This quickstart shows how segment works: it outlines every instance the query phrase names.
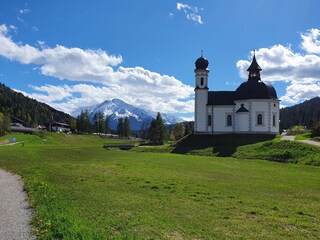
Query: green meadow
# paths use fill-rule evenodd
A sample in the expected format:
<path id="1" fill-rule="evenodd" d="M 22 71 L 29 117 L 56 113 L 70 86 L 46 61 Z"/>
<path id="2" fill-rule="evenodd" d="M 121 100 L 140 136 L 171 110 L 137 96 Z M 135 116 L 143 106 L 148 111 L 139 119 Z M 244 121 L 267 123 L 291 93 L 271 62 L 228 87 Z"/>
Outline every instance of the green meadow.
<path id="1" fill-rule="evenodd" d="M 24 182 L 24 187 L 28 194 L 31 207 L 35 210 L 32 221 L 33 233 L 40 239 L 320 239 L 320 167 L 301 164 L 283 163 L 254 159 L 254 150 L 259 151 L 264 147 L 270 150 L 273 143 L 266 146 L 261 143 L 250 148 L 246 146 L 239 147 L 239 152 L 234 153 L 234 148 L 227 150 L 240 158 L 228 157 L 190 155 L 161 152 L 142 152 L 139 148 L 128 151 L 113 149 L 103 149 L 102 144 L 120 142 L 120 140 L 106 140 L 97 136 L 53 134 L 47 133 L 39 136 L 23 135 L 13 135 L 0 138 L 0 143 L 11 137 L 16 137 L 18 141 L 27 141 L 23 144 L 0 147 L 0 168 L 21 175 Z M 262 154 L 260 159 L 266 159 Z"/>

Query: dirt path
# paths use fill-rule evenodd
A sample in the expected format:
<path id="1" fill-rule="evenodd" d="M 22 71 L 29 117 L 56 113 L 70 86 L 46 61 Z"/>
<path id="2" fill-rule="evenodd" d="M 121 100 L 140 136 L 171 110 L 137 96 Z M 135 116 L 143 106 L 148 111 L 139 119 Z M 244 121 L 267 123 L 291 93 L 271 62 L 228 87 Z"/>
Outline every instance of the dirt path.
<path id="1" fill-rule="evenodd" d="M 309 140 L 299 140 L 297 141 L 309 144 L 320 147 L 320 142 Z"/>
<path id="2" fill-rule="evenodd" d="M 295 136 L 291 136 L 285 135 L 281 137 L 281 140 L 295 141 L 304 143 L 320 147 L 320 142 L 315 141 L 311 140 L 295 140 Z"/>
<path id="3" fill-rule="evenodd" d="M 30 230 L 31 229 L 29 223 L 31 219 L 32 214 L 30 209 L 28 208 L 27 197 L 23 189 L 21 180 L 18 175 L 14 175 L 5 171 L 0 169 L 0 239 L 7 240 L 30 240 L 35 238 L 29 236 Z"/>
<path id="4" fill-rule="evenodd" d="M 281 141 L 282 140 L 294 141 L 295 140 L 295 136 L 291 136 L 285 135 L 281 137 Z"/>

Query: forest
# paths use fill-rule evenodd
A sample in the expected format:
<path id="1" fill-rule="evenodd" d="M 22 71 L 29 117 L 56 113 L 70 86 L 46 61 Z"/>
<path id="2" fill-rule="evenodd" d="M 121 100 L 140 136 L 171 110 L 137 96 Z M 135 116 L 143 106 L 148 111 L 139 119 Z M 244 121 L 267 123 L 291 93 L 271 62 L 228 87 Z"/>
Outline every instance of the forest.
<path id="1" fill-rule="evenodd" d="M 311 129 L 315 127 L 320 120 L 320 99 L 319 97 L 315 97 L 302 103 L 289 107 L 284 108 L 280 110 L 280 129 L 289 129 L 294 126 L 304 126 L 308 129 Z"/>
<path id="2" fill-rule="evenodd" d="M 13 116 L 27 123 L 28 126 L 33 127 L 44 124 L 50 122 L 61 122 L 70 124 L 70 121 L 73 119 L 70 115 L 63 112 L 55 109 L 46 104 L 39 102 L 11 89 L 3 84 L 0 83 L 0 112 L 9 117 Z"/>

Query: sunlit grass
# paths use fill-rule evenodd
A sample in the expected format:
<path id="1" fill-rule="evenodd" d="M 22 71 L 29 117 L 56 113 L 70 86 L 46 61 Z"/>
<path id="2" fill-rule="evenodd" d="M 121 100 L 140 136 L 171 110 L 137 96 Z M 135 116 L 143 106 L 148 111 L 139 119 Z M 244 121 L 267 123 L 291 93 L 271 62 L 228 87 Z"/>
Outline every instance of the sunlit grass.
<path id="1" fill-rule="evenodd" d="M 22 175 L 31 203 L 35 210 L 33 222 L 38 239 L 318 239 L 320 228 L 320 167 L 277 163 L 273 162 L 227 158 L 179 155 L 177 154 L 112 150 L 104 150 L 101 145 L 106 141 L 96 136 L 63 136 L 51 134 L 39 138 L 47 140 L 51 144 L 43 144 L 37 137 L 24 146 L 10 146 L 0 148 L 0 167 Z"/>

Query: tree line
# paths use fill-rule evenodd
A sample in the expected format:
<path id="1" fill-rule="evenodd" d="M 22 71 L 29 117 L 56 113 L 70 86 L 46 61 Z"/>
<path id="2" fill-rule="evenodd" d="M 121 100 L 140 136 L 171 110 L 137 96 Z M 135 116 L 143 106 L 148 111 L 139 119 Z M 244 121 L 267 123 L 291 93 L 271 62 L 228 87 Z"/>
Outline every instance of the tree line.
<path id="1" fill-rule="evenodd" d="M 88 111 L 89 110 L 84 110 L 79 114 L 76 120 L 76 128 L 78 132 L 83 133 L 88 133 L 107 134 L 112 133 L 117 134 L 122 137 L 130 137 L 130 124 L 129 119 L 128 117 L 122 118 L 120 118 L 117 125 L 117 130 L 113 132 L 110 128 L 110 116 L 106 115 L 106 117 L 103 112 L 100 111 L 95 113 L 93 117 L 91 122 L 90 115 Z"/>
<path id="2" fill-rule="evenodd" d="M 304 102 L 291 107 L 287 107 L 282 109 L 280 109 L 280 129 L 289 129 L 294 126 L 304 126 L 308 129 L 311 129 L 315 127 L 320 121 L 320 98 L 316 96 L 316 98 L 311 99 Z"/>
<path id="3" fill-rule="evenodd" d="M 163 144 L 169 140 L 175 141 L 179 139 L 188 134 L 192 133 L 192 125 L 189 123 L 178 123 L 172 127 L 168 129 L 164 124 L 161 114 L 158 112 L 156 118 L 149 123 L 144 123 L 141 130 L 137 132 L 132 132 L 130 128 L 130 122 L 128 117 L 120 118 L 118 119 L 117 130 L 110 130 L 110 116 L 105 116 L 103 112 L 96 112 L 93 116 L 91 122 L 90 115 L 88 110 L 83 110 L 77 118 L 77 122 L 76 127 L 78 132 L 83 133 L 89 133 L 106 134 L 113 133 L 126 138 L 133 136 L 138 137 L 149 140 L 150 144 L 159 145 Z"/>

